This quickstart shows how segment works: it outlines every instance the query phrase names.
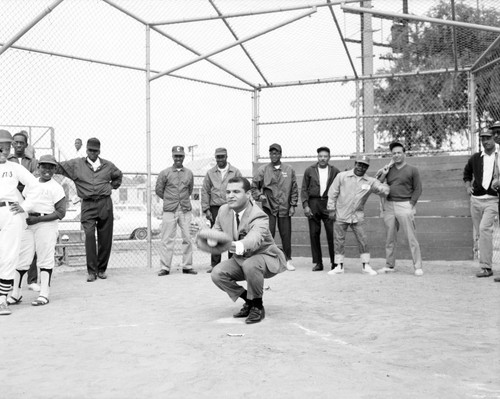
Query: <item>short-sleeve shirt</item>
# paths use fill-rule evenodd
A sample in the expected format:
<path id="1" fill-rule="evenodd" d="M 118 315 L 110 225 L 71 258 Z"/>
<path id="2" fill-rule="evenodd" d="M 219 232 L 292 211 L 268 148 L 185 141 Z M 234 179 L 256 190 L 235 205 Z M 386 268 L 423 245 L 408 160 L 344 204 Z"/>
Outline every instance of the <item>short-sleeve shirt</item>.
<path id="1" fill-rule="evenodd" d="M 37 183 L 25 188 L 22 195 L 31 203 L 30 211 L 45 214 L 52 214 L 55 210 L 55 204 L 65 197 L 65 193 L 63 187 L 53 179 L 46 182 L 42 182 L 38 181 Z"/>

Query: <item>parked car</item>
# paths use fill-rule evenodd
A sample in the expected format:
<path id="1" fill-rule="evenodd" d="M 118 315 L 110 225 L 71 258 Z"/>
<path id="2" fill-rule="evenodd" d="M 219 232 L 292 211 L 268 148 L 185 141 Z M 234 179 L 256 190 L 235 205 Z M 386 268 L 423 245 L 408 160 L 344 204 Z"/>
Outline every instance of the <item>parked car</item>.
<path id="1" fill-rule="evenodd" d="M 114 220 L 113 233 L 114 237 L 119 238 L 142 240 L 147 239 L 147 210 L 146 206 L 142 205 L 116 204 L 114 207 Z M 81 230 L 80 213 L 81 215 L 80 203 L 67 209 L 65 218 L 59 221 L 59 232 L 68 235 L 68 232 Z M 159 234 L 161 227 L 161 218 L 155 217 L 151 217 L 151 228 L 153 236 Z"/>

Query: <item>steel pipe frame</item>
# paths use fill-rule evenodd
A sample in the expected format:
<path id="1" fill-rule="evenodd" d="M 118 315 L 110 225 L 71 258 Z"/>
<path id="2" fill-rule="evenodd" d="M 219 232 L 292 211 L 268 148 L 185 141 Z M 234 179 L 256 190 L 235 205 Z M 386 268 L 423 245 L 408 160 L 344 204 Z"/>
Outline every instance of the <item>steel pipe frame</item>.
<path id="1" fill-rule="evenodd" d="M 147 22 L 127 10 L 116 4 L 110 0 L 101 0 L 104 2 L 125 14 L 140 23 L 144 25 L 150 25 L 150 29 L 156 32 L 172 41 L 187 50 L 197 55 L 202 54 L 197 51 L 173 37 L 155 27 L 153 27 Z M 219 68 L 230 75 L 251 87 L 253 90 L 256 86 L 256 85 L 248 81 L 237 74 L 229 70 L 223 66 L 213 60 L 207 59 L 207 62 L 209 62 L 213 65 Z M 213 84 L 217 84 L 214 81 Z"/>
<path id="2" fill-rule="evenodd" d="M 490 67 L 495 64 L 500 64 L 500 57 L 499 57 L 485 64 L 480 67 L 479 67 L 473 71 L 470 71 L 474 74 L 475 74 L 489 67 Z"/>
<path id="3" fill-rule="evenodd" d="M 154 22 L 149 23 L 151 26 L 176 24 L 193 22 L 197 22 L 213 20 L 224 18 L 233 18 L 238 17 L 253 16 L 272 13 L 291 11 L 313 8 L 327 7 L 333 5 L 340 5 L 346 3 L 358 3 L 360 0 L 337 0 L 327 3 L 323 2 L 319 3 L 304 4 L 299 6 L 286 7 L 263 10 L 252 12 L 245 12 L 239 13 L 225 14 L 217 16 L 212 16 L 192 18 L 188 18 L 180 20 L 174 20 Z"/>
<path id="4" fill-rule="evenodd" d="M 316 8 L 312 8 L 311 10 L 285 21 L 266 29 L 255 34 L 250 35 L 227 45 L 215 50 L 195 58 L 195 59 L 185 62 L 179 65 L 168 70 L 162 72 L 150 78 L 151 81 L 193 64 L 202 60 L 204 60 L 212 56 L 239 45 L 244 42 L 248 41 L 277 29 L 281 27 L 311 15 L 317 12 Z"/>
<path id="5" fill-rule="evenodd" d="M 367 8 L 360 7 L 356 7 L 341 5 L 341 9 L 352 12 L 357 13 L 366 13 L 390 17 L 398 19 L 416 20 L 417 21 L 441 24 L 446 25 L 459 27 L 493 32 L 500 33 L 500 28 L 483 25 L 467 23 L 463 22 L 446 20 L 435 18 L 419 16 L 410 14 L 398 13 L 386 11 Z"/>
<path id="6" fill-rule="evenodd" d="M 8 49 L 33 27 L 39 22 L 47 15 L 53 11 L 56 7 L 65 0 L 55 0 L 53 3 L 46 7 L 44 11 L 43 11 L 38 15 L 29 23 L 16 34 L 0 48 L 0 56 Z"/>
<path id="7" fill-rule="evenodd" d="M 476 72 L 476 68 L 479 63 L 484 59 L 491 50 L 493 48 L 498 44 L 500 43 L 500 34 L 480 56 L 476 61 L 471 67 L 471 71 L 474 72 Z"/>
<path id="8" fill-rule="evenodd" d="M 260 89 L 268 89 L 307 85 L 342 82 L 373 79 L 371 80 L 403 77 L 438 74 L 449 73 L 458 73 L 469 72 L 471 68 L 462 68 L 457 71 L 454 69 L 447 69 L 413 72 L 392 73 L 384 74 L 380 74 L 365 76 L 348 76 L 318 79 L 290 82 L 286 82 L 274 83 L 268 86 L 259 86 Z"/>

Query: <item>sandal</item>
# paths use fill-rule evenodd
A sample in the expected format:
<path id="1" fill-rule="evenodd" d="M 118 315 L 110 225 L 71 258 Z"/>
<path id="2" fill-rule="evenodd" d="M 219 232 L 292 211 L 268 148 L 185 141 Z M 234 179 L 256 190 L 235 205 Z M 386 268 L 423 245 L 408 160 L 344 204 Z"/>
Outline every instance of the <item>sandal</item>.
<path id="1" fill-rule="evenodd" d="M 22 296 L 16 299 L 16 298 L 11 296 L 7 298 L 7 301 L 8 305 L 16 305 L 21 303 L 22 301 Z"/>
<path id="2" fill-rule="evenodd" d="M 49 299 L 43 296 L 39 296 L 36 300 L 31 303 L 33 307 L 34 306 L 43 306 L 49 303 Z"/>

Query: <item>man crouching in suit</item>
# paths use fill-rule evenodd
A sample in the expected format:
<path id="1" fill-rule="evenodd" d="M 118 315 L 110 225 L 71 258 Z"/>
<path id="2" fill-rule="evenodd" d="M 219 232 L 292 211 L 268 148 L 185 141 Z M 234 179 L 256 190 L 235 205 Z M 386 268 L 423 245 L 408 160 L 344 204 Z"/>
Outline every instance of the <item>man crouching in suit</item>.
<path id="1" fill-rule="evenodd" d="M 220 207 L 213 229 L 221 231 L 234 238 L 229 251 L 234 253 L 233 257 L 216 265 L 210 275 L 215 285 L 228 294 L 234 302 L 240 297 L 246 302 L 241 309 L 234 317 L 245 317 L 247 324 L 257 323 L 265 318 L 265 311 L 262 300 L 264 287 L 264 280 L 286 270 L 286 259 L 284 254 L 276 245 L 269 230 L 268 216 L 256 205 L 251 202 L 251 186 L 249 181 L 242 177 L 234 177 L 229 180 L 226 190 L 227 204 Z M 243 280 L 247 281 L 247 291 L 236 282 Z"/>

